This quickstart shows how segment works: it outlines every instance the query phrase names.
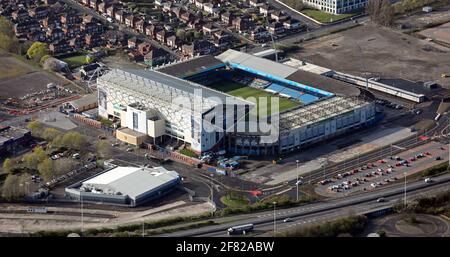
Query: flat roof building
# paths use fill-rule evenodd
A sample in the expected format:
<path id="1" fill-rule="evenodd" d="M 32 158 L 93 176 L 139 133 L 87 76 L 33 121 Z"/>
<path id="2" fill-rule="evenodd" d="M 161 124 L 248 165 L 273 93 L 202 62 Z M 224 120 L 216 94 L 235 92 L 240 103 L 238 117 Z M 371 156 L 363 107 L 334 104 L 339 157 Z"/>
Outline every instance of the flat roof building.
<path id="1" fill-rule="evenodd" d="M 86 201 L 135 206 L 158 198 L 166 194 L 175 188 L 181 182 L 181 178 L 177 172 L 168 170 L 163 167 L 155 167 L 151 168 L 141 167 L 115 167 L 99 175 L 89 178 L 85 181 L 79 182 L 66 188 L 66 194 L 69 198 Z"/>

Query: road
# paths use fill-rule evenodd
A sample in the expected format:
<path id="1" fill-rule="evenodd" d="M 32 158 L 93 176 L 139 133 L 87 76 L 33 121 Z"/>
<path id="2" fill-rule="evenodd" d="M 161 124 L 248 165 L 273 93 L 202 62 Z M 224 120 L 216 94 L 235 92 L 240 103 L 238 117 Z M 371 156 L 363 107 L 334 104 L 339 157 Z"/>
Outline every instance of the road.
<path id="1" fill-rule="evenodd" d="M 114 22 L 112 23 L 110 22 L 103 16 L 91 9 L 81 5 L 75 1 L 73 0 L 62 0 L 62 2 L 63 2 L 77 10 L 83 13 L 85 13 L 91 15 L 97 19 L 102 21 L 105 24 L 107 24 L 111 26 L 117 30 L 119 30 L 125 33 L 130 36 L 134 37 L 141 36 L 144 41 L 151 44 L 156 47 L 161 48 L 172 55 L 175 59 L 179 59 L 182 57 L 181 56 L 168 47 L 159 43 L 157 41 L 150 39 L 146 36 L 136 32 L 129 28 L 127 28 L 123 25 L 124 26 L 121 26 Z"/>
<path id="2" fill-rule="evenodd" d="M 403 200 L 404 194 L 404 187 L 401 183 L 397 185 L 367 193 L 302 206 L 283 209 L 275 211 L 276 215 L 275 219 L 278 224 L 288 217 L 293 219 L 293 224 L 304 224 L 317 221 L 339 217 L 346 215 L 360 213 L 361 211 L 368 210 L 375 207 L 386 207 L 394 205 L 397 201 Z M 228 227 L 250 223 L 254 223 L 256 231 L 264 232 L 272 230 L 274 221 L 273 210 L 258 213 L 246 214 L 233 216 L 234 221 L 218 225 L 160 235 L 173 237 L 200 236 L 204 237 L 215 236 L 226 236 L 225 232 Z M 416 197 L 432 190 L 446 189 L 450 184 L 450 174 L 446 174 L 439 177 L 434 178 L 431 184 L 424 183 L 422 180 L 416 182 L 410 183 L 406 186 L 407 199 L 411 199 L 414 195 Z M 278 227 L 280 229 L 292 227 L 292 223 L 287 223 Z M 385 198 L 387 201 L 383 203 L 376 203 L 376 200 L 381 197 Z M 310 221 L 305 223 L 302 221 Z"/>

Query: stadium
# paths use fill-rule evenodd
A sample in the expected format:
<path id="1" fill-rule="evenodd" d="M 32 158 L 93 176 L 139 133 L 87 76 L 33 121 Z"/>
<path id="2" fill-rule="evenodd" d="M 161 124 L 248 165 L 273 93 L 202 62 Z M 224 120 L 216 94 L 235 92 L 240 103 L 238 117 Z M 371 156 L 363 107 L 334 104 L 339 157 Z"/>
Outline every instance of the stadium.
<path id="1" fill-rule="evenodd" d="M 299 150 L 303 147 L 372 124 L 375 119 L 375 107 L 370 95 L 354 86 L 277 62 L 233 50 L 229 50 L 217 56 L 201 56 L 185 61 L 171 64 L 152 70 L 113 70 L 98 79 L 97 84 L 99 96 L 99 114 L 105 118 L 120 119 L 122 125 L 117 134 L 119 139 L 136 144 L 140 144 L 148 141 L 161 145 L 170 138 L 187 144 L 189 148 L 199 154 L 216 150 L 225 150 L 230 153 L 244 155 L 277 155 Z M 260 129 L 262 120 L 267 122 L 269 130 Z M 268 102 L 263 102 L 260 97 Z"/>

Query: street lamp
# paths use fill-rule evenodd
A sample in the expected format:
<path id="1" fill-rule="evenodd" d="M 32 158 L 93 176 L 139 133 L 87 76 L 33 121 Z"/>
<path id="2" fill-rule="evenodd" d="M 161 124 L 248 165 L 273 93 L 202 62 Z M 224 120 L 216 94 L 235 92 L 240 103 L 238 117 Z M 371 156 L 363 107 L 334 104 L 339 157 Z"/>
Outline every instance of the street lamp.
<path id="1" fill-rule="evenodd" d="M 299 160 L 296 160 L 296 166 L 297 164 L 296 171 L 297 175 L 296 188 L 296 200 L 298 203 L 299 199 Z"/>
<path id="2" fill-rule="evenodd" d="M 276 235 L 276 202 L 273 202 L 274 210 L 273 214 L 274 218 L 274 238 Z"/>

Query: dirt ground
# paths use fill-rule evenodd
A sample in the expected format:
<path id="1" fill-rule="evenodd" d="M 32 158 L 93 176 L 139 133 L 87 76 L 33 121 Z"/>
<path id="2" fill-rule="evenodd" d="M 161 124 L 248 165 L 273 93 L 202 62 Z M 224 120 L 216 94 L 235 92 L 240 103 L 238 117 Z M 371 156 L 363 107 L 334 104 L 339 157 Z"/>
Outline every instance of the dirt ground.
<path id="1" fill-rule="evenodd" d="M 340 33 L 334 34 L 301 44 L 301 51 L 296 53 L 294 57 L 309 62 L 339 71 L 362 76 L 367 71 L 369 76 L 378 76 L 386 78 L 401 78 L 416 81 L 435 81 L 448 88 L 450 87 L 450 78 L 441 78 L 441 73 L 448 73 L 448 67 L 450 67 L 450 49 L 391 29 L 378 27 L 372 24 L 367 24 Z"/>
<path id="2" fill-rule="evenodd" d="M 31 93 L 40 90 L 45 89 L 47 84 L 50 83 L 65 85 L 67 82 L 46 72 L 8 55 L 4 54 L 0 54 L 0 93 L 0 98 L 20 97 L 28 93 Z"/>

